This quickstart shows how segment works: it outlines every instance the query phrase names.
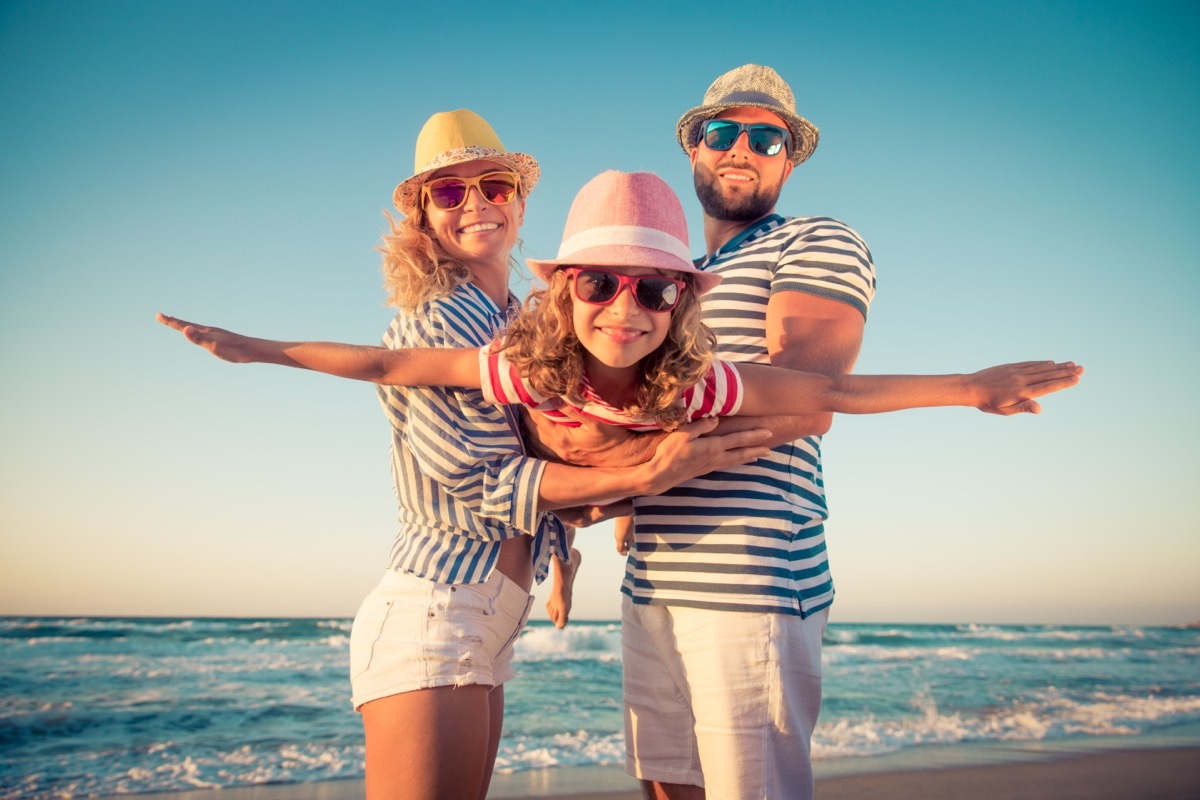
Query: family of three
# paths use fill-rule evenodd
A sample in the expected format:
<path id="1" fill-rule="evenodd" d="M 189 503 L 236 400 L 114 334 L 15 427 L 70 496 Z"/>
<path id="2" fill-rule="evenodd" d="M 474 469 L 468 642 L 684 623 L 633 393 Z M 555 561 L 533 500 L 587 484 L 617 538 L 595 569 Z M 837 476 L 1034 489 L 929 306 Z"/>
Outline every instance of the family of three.
<path id="1" fill-rule="evenodd" d="M 555 571 L 564 615 L 574 529 L 614 517 L 629 552 L 621 593 L 627 769 L 653 798 L 804 798 L 813 795 L 809 743 L 821 703 L 820 644 L 833 594 L 824 544 L 820 439 L 835 413 L 875 413 L 915 407 L 963 405 L 1005 415 L 1040 410 L 1035 398 L 1076 384 L 1083 369 L 1072 363 L 1023 362 L 961 376 L 851 376 L 876 282 L 870 253 L 856 232 L 831 218 L 776 216 L 775 203 L 788 175 L 817 147 L 818 130 L 796 112 L 791 88 L 770 68 L 747 64 L 721 76 L 676 127 L 704 213 L 705 256 L 693 262 L 681 203 L 662 178 L 646 173 L 603 172 L 578 191 L 555 259 L 527 261 L 542 284 L 523 307 L 509 290 L 511 255 L 540 168 L 533 156 L 507 151 L 485 120 L 467 110 L 436 114 L 417 136 L 415 172 L 394 191 L 401 217 L 384 238 L 384 270 L 391 301 L 399 310 L 380 347 L 258 339 L 161 315 L 158 319 L 227 361 L 274 363 L 375 382 L 392 430 L 392 469 L 401 522 L 382 579 L 355 617 L 351 639 L 352 692 L 366 735 L 366 789 L 368 798 L 483 798 L 487 793 L 502 727 L 505 682 L 513 676 L 513 646 L 529 615 L 532 585 Z"/>

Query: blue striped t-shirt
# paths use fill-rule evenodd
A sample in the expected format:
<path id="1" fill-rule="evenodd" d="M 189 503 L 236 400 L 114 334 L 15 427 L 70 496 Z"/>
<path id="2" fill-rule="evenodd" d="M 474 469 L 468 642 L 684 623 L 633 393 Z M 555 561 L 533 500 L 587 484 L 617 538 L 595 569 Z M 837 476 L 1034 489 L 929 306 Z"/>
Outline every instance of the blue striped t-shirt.
<path id="1" fill-rule="evenodd" d="M 739 611 L 772 611 L 804 616 L 832 604 L 833 592 L 822 525 L 827 516 L 820 457 L 820 437 L 807 437 L 776 447 L 769 455 L 750 464 L 702 476 L 658 496 L 635 499 L 635 542 L 629 556 L 622 591 L 636 602 Z M 823 217 L 785 219 L 774 214 L 736 236 L 711 257 L 697 261 L 698 267 L 722 275 L 722 282 L 702 298 L 704 320 L 718 336 L 717 356 L 725 360 L 770 364 L 766 338 L 767 302 L 775 292 L 798 291 L 852 305 L 866 317 L 875 289 L 875 273 L 869 249 L 854 230 L 835 220 Z"/>

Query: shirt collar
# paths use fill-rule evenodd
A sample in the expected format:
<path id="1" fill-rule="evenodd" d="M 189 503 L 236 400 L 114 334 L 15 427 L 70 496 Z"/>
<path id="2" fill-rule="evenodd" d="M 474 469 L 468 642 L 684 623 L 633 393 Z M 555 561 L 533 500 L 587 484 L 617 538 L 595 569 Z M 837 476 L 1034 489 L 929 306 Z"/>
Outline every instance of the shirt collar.
<path id="1" fill-rule="evenodd" d="M 724 255 L 738 249 L 749 239 L 768 228 L 781 224 L 786 220 L 782 216 L 773 213 L 764 217 L 757 222 L 744 229 L 724 244 L 711 256 L 705 256 L 695 259 L 694 263 L 698 268 Z"/>

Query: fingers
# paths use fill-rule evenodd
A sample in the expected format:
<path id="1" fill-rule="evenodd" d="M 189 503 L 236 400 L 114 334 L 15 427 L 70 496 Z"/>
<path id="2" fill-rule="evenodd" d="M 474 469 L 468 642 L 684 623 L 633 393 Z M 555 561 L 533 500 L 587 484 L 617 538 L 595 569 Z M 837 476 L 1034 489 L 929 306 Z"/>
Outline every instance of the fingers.
<path id="1" fill-rule="evenodd" d="M 1026 400 L 1007 406 L 988 409 L 989 413 L 994 413 L 1003 416 L 1010 416 L 1020 413 L 1041 414 L 1041 405 L 1034 400 Z"/>
<path id="2" fill-rule="evenodd" d="M 689 439 L 695 439 L 713 431 L 717 427 L 719 420 L 717 417 L 704 417 L 680 428 L 679 432 L 687 434 Z"/>
<path id="3" fill-rule="evenodd" d="M 1030 385 L 1026 388 L 1035 396 L 1040 396 L 1071 387 L 1079 383 L 1079 377 L 1075 375 L 1069 375 L 1045 380 Z"/>
<path id="4" fill-rule="evenodd" d="M 160 312 L 156 314 L 156 320 L 161 324 L 179 331 L 183 331 L 184 328 L 191 324 Z"/>
<path id="5" fill-rule="evenodd" d="M 156 316 L 156 320 L 164 325 L 180 332 L 191 342 L 195 344 L 203 344 L 205 340 L 202 335 L 209 330 L 207 327 L 194 324 L 159 312 Z"/>

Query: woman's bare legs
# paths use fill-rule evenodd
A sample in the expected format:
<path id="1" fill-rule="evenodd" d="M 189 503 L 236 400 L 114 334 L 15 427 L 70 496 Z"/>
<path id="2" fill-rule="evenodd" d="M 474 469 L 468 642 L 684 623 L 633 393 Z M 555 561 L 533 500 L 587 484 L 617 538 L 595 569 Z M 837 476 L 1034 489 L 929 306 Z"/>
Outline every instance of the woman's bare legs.
<path id="1" fill-rule="evenodd" d="M 460 687 L 439 687 L 402 693 L 366 703 L 361 709 L 366 741 L 366 800 L 436 800 L 440 798 L 485 798 L 498 746 L 503 718 L 503 688 L 478 685 Z"/>

